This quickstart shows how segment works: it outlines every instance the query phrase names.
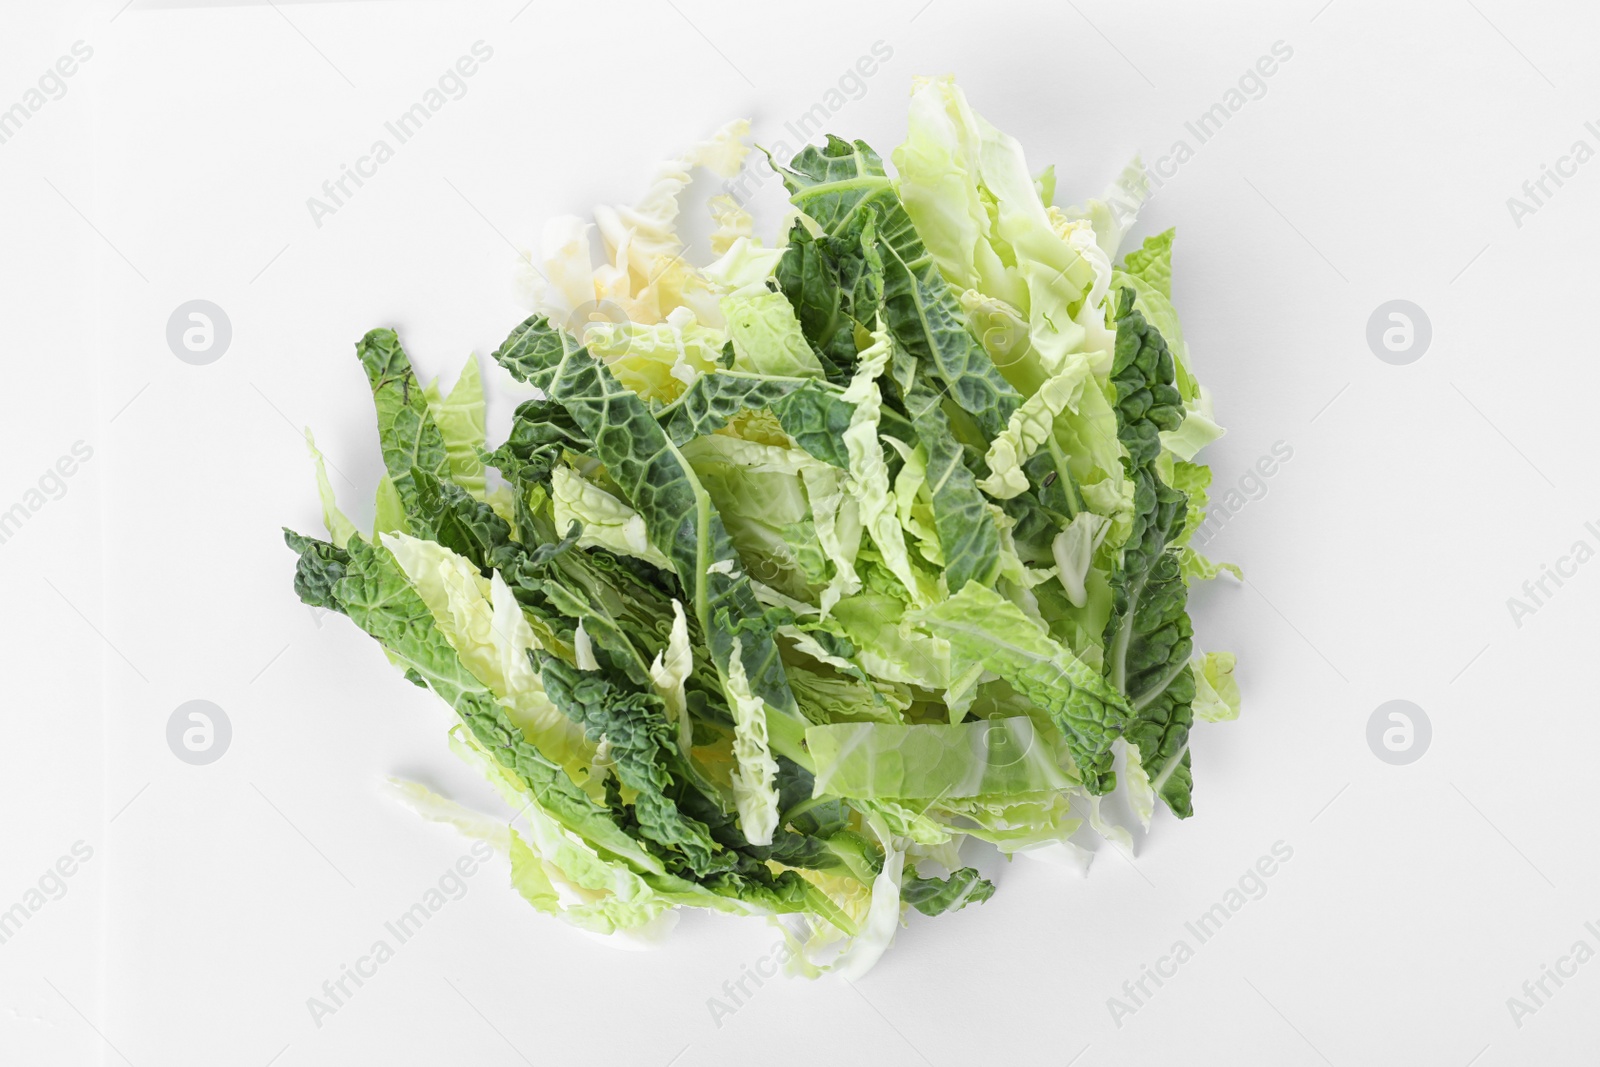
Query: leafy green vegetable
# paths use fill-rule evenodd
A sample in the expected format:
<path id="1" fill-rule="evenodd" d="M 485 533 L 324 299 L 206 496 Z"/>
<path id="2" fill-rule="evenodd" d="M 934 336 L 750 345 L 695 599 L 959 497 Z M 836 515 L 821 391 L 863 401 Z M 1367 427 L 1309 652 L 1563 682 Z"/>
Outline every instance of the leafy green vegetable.
<path id="1" fill-rule="evenodd" d="M 476 357 L 469 357 L 449 395 L 441 396 L 437 382 L 429 382 L 424 391 L 430 414 L 444 441 L 451 481 L 474 496 L 482 499 L 486 489 L 485 468 L 480 456 L 486 437 L 485 399 Z"/>
<path id="2" fill-rule="evenodd" d="M 1169 542 L 1183 529 L 1188 498 L 1160 478 L 1156 462 L 1161 453 L 1160 431 L 1176 429 L 1182 419 L 1181 398 L 1174 384 L 1175 363 L 1163 338 L 1134 307 L 1133 291 L 1124 289 L 1119 303 L 1117 341 L 1112 377 L 1117 391 L 1118 434 L 1128 453 L 1123 462 L 1135 487 L 1135 513 L 1120 572 L 1113 578 L 1113 612 L 1107 627 L 1107 677 L 1129 700 L 1136 717 L 1125 732 L 1156 792 L 1180 815 L 1190 814 L 1192 781 L 1188 743 L 1195 683 L 1189 665 L 1193 631 L 1185 607 L 1187 589 L 1178 555 L 1168 550 Z"/>
<path id="3" fill-rule="evenodd" d="M 494 356 L 504 367 L 557 400 L 594 443 L 595 456 L 644 519 L 651 542 L 670 560 L 683 582 L 718 668 L 725 679 L 737 632 L 747 633 L 740 656 L 751 689 L 777 711 L 797 714 L 772 638 L 722 522 L 693 471 L 637 394 L 623 388 L 604 365 L 536 315 L 518 327 Z"/>
<path id="4" fill-rule="evenodd" d="M 909 908 L 934 916 L 990 899 L 996 886 L 960 857 L 963 841 L 1074 858 L 1096 837 L 1132 847 L 1100 801 L 1117 789 L 1146 828 L 1159 798 L 1180 818 L 1193 812 L 1192 724 L 1237 718 L 1242 700 L 1231 654 L 1196 652 L 1187 585 L 1236 568 L 1206 560 L 1190 543 L 1206 509 L 1211 474 L 1195 455 L 1221 432 L 1175 315 L 1171 230 L 1115 259 L 1147 191 L 1137 164 L 1079 207 L 1055 208 L 1056 172 L 1030 170 L 1018 143 L 978 116 L 948 77 L 916 81 L 907 138 L 888 167 L 869 145 L 832 136 L 779 167 L 796 209 L 771 248 L 756 237 L 754 219 L 728 197 L 712 198 L 714 263 L 694 265 L 676 231 L 680 197 L 698 166 L 728 179 L 743 165 L 747 125 L 736 122 L 662 166 L 640 203 L 595 210 L 606 263 L 592 264 L 586 222 L 555 219 L 531 311 L 494 354 L 496 364 L 534 392 L 516 408 L 504 440 L 488 442 L 484 383 L 474 356 L 448 391 L 418 377 L 394 330 L 371 330 L 356 347 L 372 396 L 383 463 L 369 536 L 346 517 L 308 432 L 324 539 L 284 531 L 296 559 L 293 588 L 303 602 L 348 616 L 410 682 L 434 691 L 454 714 L 449 744 L 509 805 L 496 819 L 406 782 L 394 790 L 412 809 L 495 849 L 517 893 L 538 911 L 606 936 L 650 938 L 678 906 L 782 918 L 796 973 L 860 976 L 887 950 Z"/>
<path id="5" fill-rule="evenodd" d="M 737 764 L 732 773 L 732 787 L 742 829 L 753 845 L 770 845 L 778 820 L 779 797 L 776 785 L 779 768 L 770 751 L 765 710 L 762 699 L 753 693 L 743 668 L 740 638 L 734 638 L 734 652 L 729 661 L 728 696 L 734 725 L 733 754 Z"/>
<path id="6" fill-rule="evenodd" d="M 398 493 L 410 522 L 420 521 L 418 490 L 413 474 L 417 469 L 437 478 L 445 476 L 450 465 L 447 445 L 432 416 L 427 396 L 419 383 L 393 329 L 374 329 L 357 344 L 357 354 L 367 374 L 377 412 L 379 438 L 391 485 Z"/>
<path id="7" fill-rule="evenodd" d="M 1071 651 L 1050 637 L 1043 625 L 997 593 L 978 584 L 969 584 L 960 593 L 921 613 L 918 620 L 951 644 L 953 657 L 995 673 L 1038 708 L 1064 736 L 1081 782 L 1093 794 L 1108 792 L 1115 784 L 1110 745 L 1129 724 L 1128 703 L 1122 692 Z"/>
<path id="8" fill-rule="evenodd" d="M 885 798 L 919 800 L 1042 793 L 1065 789 L 1072 783 L 1047 743 L 1037 741 L 1031 720 L 1024 715 L 1011 718 L 978 719 L 957 724 L 887 724 L 867 722 L 827 723 L 806 728 L 806 742 L 819 768 L 816 788 L 833 796 L 868 799 Z"/>
<path id="9" fill-rule="evenodd" d="M 902 899 L 925 915 L 934 916 L 950 911 L 959 910 L 969 904 L 980 903 L 989 899 L 995 891 L 995 884 L 982 878 L 975 869 L 969 867 L 957 870 L 945 879 L 929 878 L 913 878 L 906 881 L 901 890 Z"/>
<path id="10" fill-rule="evenodd" d="M 793 307 L 781 292 L 773 292 L 762 286 L 754 286 L 723 297 L 721 306 L 735 354 L 734 369 L 757 374 L 791 377 L 823 377 L 823 368 L 804 336 Z"/>
<path id="11" fill-rule="evenodd" d="M 993 516 L 966 461 L 964 446 L 953 436 L 949 417 L 941 403 L 941 397 L 920 370 L 904 400 L 919 441 L 927 454 L 925 479 L 932 505 L 932 511 L 945 568 L 946 586 L 953 591 L 962 589 L 971 581 L 987 584 L 993 581 L 999 566 L 999 534 Z"/>
<path id="12" fill-rule="evenodd" d="M 489 689 L 466 669 L 434 621 L 434 616 L 388 553 L 356 537 L 350 544 L 347 572 L 333 590 L 342 611 L 456 710 L 476 741 L 518 779 L 529 798 L 566 827 L 605 850 L 648 871 L 663 871 L 660 862 L 622 829 L 539 747 L 525 739 Z"/>
<path id="13" fill-rule="evenodd" d="M 699 376 L 673 403 L 656 416 L 673 443 L 680 446 L 697 437 L 722 429 L 733 416 L 752 410 L 770 409 L 782 428 L 802 448 L 824 462 L 843 467 L 849 463 L 840 438 L 853 419 L 854 407 L 838 388 L 809 379 L 720 370 Z"/>
<path id="14" fill-rule="evenodd" d="M 1240 710 L 1241 697 L 1237 682 L 1233 676 L 1237 658 L 1232 653 L 1206 653 L 1193 664 L 1197 692 L 1193 702 L 1195 716 L 1207 721 L 1222 721 L 1237 718 Z"/>
<path id="15" fill-rule="evenodd" d="M 794 203 L 830 235 L 844 234 L 858 214 L 870 211 L 877 215 L 875 245 L 883 264 L 883 310 L 892 334 L 916 361 L 927 363 L 951 397 L 989 433 L 998 433 L 1022 398 L 1000 374 L 968 328 L 956 293 L 942 275 L 901 203 L 878 155 L 863 142 L 849 143 L 831 136 L 825 149 L 806 148 L 783 174 Z"/>
<path id="16" fill-rule="evenodd" d="M 866 210 L 853 215 L 835 236 L 825 233 L 814 236 L 800 220 L 790 229 L 788 246 L 778 264 L 775 278 L 800 320 L 804 334 L 835 375 L 850 370 L 857 358 L 855 327 L 869 323 L 883 296 L 882 258 L 876 244 L 876 213 Z"/>
<path id="17" fill-rule="evenodd" d="M 664 758 L 669 752 L 674 763 L 679 757 L 673 739 L 673 727 L 661 698 L 652 692 L 628 691 L 598 670 L 582 670 L 554 656 L 544 656 L 541 677 L 552 702 L 574 722 L 583 727 L 590 741 L 605 744 L 608 763 L 621 786 L 635 794 L 630 811 L 642 837 L 660 846 L 681 852 L 693 873 L 701 876 L 733 868 L 734 855 L 719 850 L 706 825 L 686 816 L 667 793 L 674 785 Z"/>

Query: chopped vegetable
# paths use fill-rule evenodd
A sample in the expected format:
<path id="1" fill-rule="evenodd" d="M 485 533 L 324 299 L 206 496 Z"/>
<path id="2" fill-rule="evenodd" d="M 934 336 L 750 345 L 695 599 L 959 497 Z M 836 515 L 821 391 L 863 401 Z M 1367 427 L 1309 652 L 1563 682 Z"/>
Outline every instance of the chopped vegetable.
<path id="1" fill-rule="evenodd" d="M 1099 805 L 1117 790 L 1147 827 L 1157 798 L 1180 819 L 1193 813 L 1192 726 L 1238 716 L 1234 656 L 1197 651 L 1185 602 L 1189 583 L 1238 569 L 1204 560 L 1188 543 L 1203 516 L 1210 473 L 1194 455 L 1220 434 L 1172 306 L 1172 230 L 1116 258 L 1145 189 L 1136 164 L 1082 209 L 1053 205 L 1054 171 L 1036 181 L 1015 141 L 980 118 L 948 77 L 915 83 L 908 137 L 888 166 L 867 144 L 830 137 L 779 167 L 796 213 L 771 247 L 728 197 L 713 199 L 719 260 L 696 268 L 675 231 L 679 196 L 698 165 L 728 177 L 746 162 L 745 125 L 737 122 L 665 166 L 639 205 L 596 210 L 608 261 L 591 264 L 585 223 L 553 222 L 530 315 L 493 354 L 498 367 L 539 393 L 516 410 L 508 438 L 489 449 L 478 363 L 470 360 L 453 389 L 419 381 L 395 331 L 374 329 L 356 347 L 372 393 L 384 466 L 370 534 L 340 512 L 313 444 L 326 541 L 286 531 L 301 600 L 348 615 L 413 683 L 432 689 L 454 711 L 451 746 L 485 775 L 517 812 L 506 828 L 413 785 L 397 795 L 504 853 L 516 888 L 535 907 L 593 932 L 644 935 L 678 905 L 784 919 L 798 973 L 859 975 L 882 955 L 909 908 L 933 916 L 990 899 L 996 886 L 958 852 L 968 837 L 1011 853 L 1069 844 L 1084 817 L 1099 837 L 1130 841 Z"/>

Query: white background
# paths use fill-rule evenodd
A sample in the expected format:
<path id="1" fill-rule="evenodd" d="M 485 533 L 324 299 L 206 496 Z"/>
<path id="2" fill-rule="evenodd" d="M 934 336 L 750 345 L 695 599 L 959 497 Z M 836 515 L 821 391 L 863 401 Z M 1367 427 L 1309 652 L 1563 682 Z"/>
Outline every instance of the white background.
<path id="1" fill-rule="evenodd" d="M 94 855 L 0 950 L 0 1061 L 9 1064 L 800 1064 L 1579 1064 L 1600 1049 L 1600 963 L 1584 967 L 1519 1026 L 1506 1002 L 1600 920 L 1593 755 L 1600 737 L 1593 683 L 1600 565 L 1585 566 L 1518 627 L 1506 603 L 1600 520 L 1592 470 L 1600 162 L 1582 169 L 1518 227 L 1505 203 L 1598 120 L 1600 17 L 1588 4 L 1489 0 L 1180 3 L 734 2 L 181 4 L 8 3 L 0 17 L 0 109 L 81 39 L 94 56 L 0 151 L 0 305 L 7 387 L 0 511 L 19 501 L 77 440 L 94 455 L 0 550 L 7 697 L 0 743 L 0 910 L 12 905 L 80 840 Z M 1133 862 L 1103 846 L 1088 876 L 972 852 L 1001 884 L 992 902 L 910 927 L 865 981 L 770 981 L 719 1026 L 707 1002 L 771 949 L 764 925 L 690 916 L 663 950 L 625 955 L 532 912 L 491 865 L 320 1028 L 305 1005 L 464 853 L 461 840 L 393 805 L 378 787 L 392 773 L 480 799 L 443 744 L 448 710 L 398 678 L 365 636 L 296 602 L 278 527 L 318 528 L 301 426 L 314 426 L 358 523 L 382 467 L 352 342 L 373 325 L 395 326 L 424 374 L 453 374 L 469 352 L 485 358 L 520 317 L 508 279 L 545 217 L 638 196 L 653 164 L 739 114 L 770 144 L 878 40 L 894 54 L 828 125 L 888 152 L 902 137 L 909 78 L 953 70 L 978 109 L 1059 172 L 1062 204 L 1095 192 L 1136 149 L 1155 160 L 1279 40 L 1294 54 L 1156 195 L 1137 235 L 1179 225 L 1175 294 L 1196 363 L 1230 432 L 1206 454 L 1225 489 L 1281 441 L 1294 453 L 1209 546 L 1249 576 L 1199 591 L 1192 608 L 1202 645 L 1239 653 L 1245 716 L 1195 732 L 1196 816 L 1183 824 L 1163 813 Z M 480 39 L 494 57 L 355 197 L 317 227 L 305 203 Z M 1106 1002 L 1157 959 L 1277 841 L 1294 850 L 1266 887 L 1119 1027 Z M 176 760 L 164 737 L 173 708 L 199 697 L 226 709 L 234 739 L 220 762 L 198 768 Z M 166 347 L 167 316 L 195 297 L 226 309 L 234 340 L 218 363 L 191 367 Z M 1367 748 L 1367 717 L 1396 697 L 1426 709 L 1434 740 L 1420 762 L 1390 767 Z M 1426 309 L 1434 339 L 1420 362 L 1391 367 L 1367 348 L 1368 315 L 1395 297 Z"/>

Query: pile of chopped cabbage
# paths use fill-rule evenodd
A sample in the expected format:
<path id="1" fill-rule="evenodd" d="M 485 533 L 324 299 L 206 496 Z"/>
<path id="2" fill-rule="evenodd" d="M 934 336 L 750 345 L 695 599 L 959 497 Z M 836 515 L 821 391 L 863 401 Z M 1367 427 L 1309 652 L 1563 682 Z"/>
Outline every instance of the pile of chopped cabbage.
<path id="1" fill-rule="evenodd" d="M 714 197 L 713 263 L 692 265 L 676 227 L 679 199 L 697 166 L 729 179 L 750 162 L 742 122 L 664 166 L 639 204 L 594 211 L 606 262 L 591 261 L 591 224 L 572 217 L 551 222 L 526 291 L 535 313 L 513 329 L 493 359 L 536 395 L 518 407 L 507 439 L 488 447 L 479 364 L 470 359 L 451 390 L 419 382 L 393 330 L 373 329 L 356 347 L 374 399 L 384 464 L 370 533 L 340 512 L 316 456 L 327 540 L 287 532 L 302 600 L 349 616 L 414 684 L 432 689 L 455 713 L 450 745 L 502 792 L 514 817 L 487 818 L 412 784 L 399 787 L 417 810 L 491 843 L 509 858 L 514 886 L 533 907 L 600 934 L 655 934 L 679 905 L 778 918 L 796 971 L 860 974 L 886 949 L 907 907 L 934 915 L 989 898 L 995 886 L 960 856 L 969 837 L 1013 853 L 1079 857 L 1083 838 L 1131 839 L 1100 810 L 1111 792 L 1147 827 L 1158 800 L 1180 818 L 1191 814 L 1191 726 L 1238 715 L 1232 655 L 1197 651 L 1185 605 L 1189 583 L 1219 574 L 1188 542 L 1203 518 L 1210 473 L 1194 456 L 1222 432 L 1193 370 L 1171 299 L 1171 230 L 1120 252 L 1147 188 L 1135 163 L 1098 199 L 1058 208 L 1052 170 L 1033 175 L 1016 141 L 977 116 L 948 77 L 916 82 L 907 137 L 887 165 L 867 144 L 832 138 L 778 166 L 794 205 L 776 241 L 758 241 L 751 216 L 729 196 Z"/>

